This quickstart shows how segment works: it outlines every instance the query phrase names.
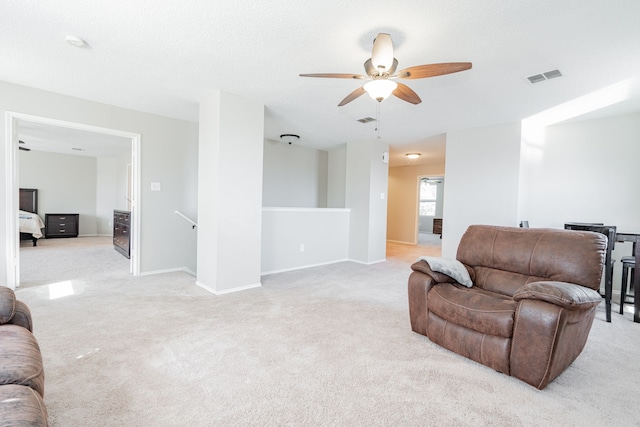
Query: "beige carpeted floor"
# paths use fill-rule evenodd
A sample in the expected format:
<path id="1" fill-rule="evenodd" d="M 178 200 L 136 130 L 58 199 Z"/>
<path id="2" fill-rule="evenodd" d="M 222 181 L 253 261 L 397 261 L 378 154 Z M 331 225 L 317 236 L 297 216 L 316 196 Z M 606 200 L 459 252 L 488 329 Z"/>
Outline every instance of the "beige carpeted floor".
<path id="1" fill-rule="evenodd" d="M 30 305 L 46 368 L 46 401 L 52 426 L 428 426 L 639 426 L 638 399 L 640 392 L 640 324 L 633 324 L 630 314 L 613 316 L 613 323 L 605 324 L 603 309 L 598 312 L 587 346 L 572 366 L 542 391 L 452 353 L 411 332 L 408 317 L 406 283 L 415 252 L 438 251 L 437 245 L 420 248 L 390 244 L 388 262 L 367 266 L 348 262 L 263 277 L 262 288 L 221 296 L 213 296 L 194 284 L 194 278 L 183 273 L 130 277 L 127 260 L 113 250 L 106 239 L 84 238 L 52 241 L 35 248 L 21 248 L 23 287 L 17 291 L 18 297 Z"/>

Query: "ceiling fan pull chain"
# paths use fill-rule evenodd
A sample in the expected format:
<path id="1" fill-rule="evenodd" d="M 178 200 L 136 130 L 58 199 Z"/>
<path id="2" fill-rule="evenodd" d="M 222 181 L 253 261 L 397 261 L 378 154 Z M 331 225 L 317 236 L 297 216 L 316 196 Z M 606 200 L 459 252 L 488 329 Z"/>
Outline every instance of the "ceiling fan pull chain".
<path id="1" fill-rule="evenodd" d="M 378 102 L 376 105 L 376 127 L 375 129 L 377 133 L 377 139 L 380 139 L 380 106 L 381 102 Z"/>

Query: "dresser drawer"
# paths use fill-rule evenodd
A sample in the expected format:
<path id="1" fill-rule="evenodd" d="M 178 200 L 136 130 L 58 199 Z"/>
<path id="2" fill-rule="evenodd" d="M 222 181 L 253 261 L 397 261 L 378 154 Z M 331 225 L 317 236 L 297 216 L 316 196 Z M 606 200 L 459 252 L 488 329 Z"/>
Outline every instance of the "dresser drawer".
<path id="1" fill-rule="evenodd" d="M 45 214 L 45 238 L 68 237 L 77 237 L 79 228 L 79 214 L 73 214 L 70 213 L 66 214 Z"/>

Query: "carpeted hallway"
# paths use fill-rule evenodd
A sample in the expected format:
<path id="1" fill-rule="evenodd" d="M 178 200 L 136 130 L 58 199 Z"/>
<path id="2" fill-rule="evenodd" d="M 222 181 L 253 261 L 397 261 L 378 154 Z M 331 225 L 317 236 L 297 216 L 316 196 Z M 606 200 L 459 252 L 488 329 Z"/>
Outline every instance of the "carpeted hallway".
<path id="1" fill-rule="evenodd" d="M 640 393 L 640 366 L 636 363 L 640 348 L 640 325 L 631 322 L 631 315 L 613 314 L 613 323 L 605 323 L 603 309 L 598 312 L 586 348 L 572 366 L 542 391 L 445 350 L 409 330 L 406 286 L 415 247 L 388 246 L 388 262 L 368 266 L 347 262 L 263 277 L 262 288 L 216 297 L 195 285 L 193 277 L 182 272 L 138 277 L 129 276 L 128 261 L 100 238 L 78 238 L 56 244 L 21 248 L 23 286 L 16 293 L 31 309 L 46 368 L 46 402 L 52 426 L 272 426 L 413 426 L 436 425 L 475 426 L 585 426 L 638 426 L 637 397 Z"/>

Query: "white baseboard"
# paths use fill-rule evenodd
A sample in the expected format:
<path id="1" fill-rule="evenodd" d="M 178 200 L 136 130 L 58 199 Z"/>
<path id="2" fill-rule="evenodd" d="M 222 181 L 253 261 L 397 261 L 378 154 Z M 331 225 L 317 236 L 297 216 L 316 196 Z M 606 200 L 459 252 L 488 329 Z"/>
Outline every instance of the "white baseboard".
<path id="1" fill-rule="evenodd" d="M 190 269 L 186 267 L 182 267 L 181 270 L 190 275 L 194 277 L 197 277 L 197 273 Z"/>
<path id="2" fill-rule="evenodd" d="M 348 261 L 360 264 L 367 265 L 372 265 L 380 263 L 386 262 L 386 258 L 376 261 L 366 262 L 350 259 Z"/>
<path id="3" fill-rule="evenodd" d="M 210 287 L 199 281 L 196 281 L 195 284 L 200 287 L 215 295 L 221 295 L 257 288 L 263 285 L 260 283 L 249 285 L 218 291 L 215 290 Z"/>
<path id="4" fill-rule="evenodd" d="M 140 273 L 140 276 L 145 276 L 152 275 L 169 273 L 178 272 L 184 272 L 191 275 L 195 277 L 197 275 L 185 267 L 178 267 L 180 268 L 175 268 L 162 270 L 158 270 L 143 272 Z"/>
<path id="5" fill-rule="evenodd" d="M 417 242 L 409 242 L 393 240 L 387 240 L 387 242 L 392 243 L 407 245 L 417 246 Z"/>
<path id="6" fill-rule="evenodd" d="M 343 259 L 321 263 L 309 265 L 300 266 L 277 270 L 274 270 L 265 272 L 261 272 L 261 276 L 292 271 L 300 270 L 310 268 L 321 266 L 350 261 L 349 259 Z"/>

